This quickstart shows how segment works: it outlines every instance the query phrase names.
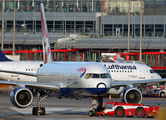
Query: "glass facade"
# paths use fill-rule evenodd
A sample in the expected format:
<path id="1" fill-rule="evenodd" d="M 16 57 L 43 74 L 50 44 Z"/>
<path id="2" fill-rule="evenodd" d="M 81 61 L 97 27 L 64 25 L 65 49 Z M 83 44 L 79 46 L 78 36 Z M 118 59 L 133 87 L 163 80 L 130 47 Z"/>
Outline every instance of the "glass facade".
<path id="1" fill-rule="evenodd" d="M 76 0 L 71 1 L 69 0 L 64 1 L 54 0 L 31 0 L 27 1 L 21 0 L 16 0 L 16 13 L 23 12 L 29 12 L 27 13 L 36 12 L 40 12 L 40 3 L 43 3 L 45 7 L 45 11 L 51 13 L 51 12 L 66 13 L 73 13 L 71 12 L 79 13 L 77 12 L 86 13 L 105 13 L 109 16 L 110 15 L 127 15 L 128 11 L 129 4 L 127 0 L 121 1 L 112 1 L 114 0 L 105 1 L 101 0 L 101 1 L 92 0 L 88 1 Z M 80 21 L 76 20 L 61 20 L 57 21 L 52 19 L 47 21 L 48 28 L 48 32 L 57 33 L 64 33 L 62 34 L 69 33 L 95 33 L 99 31 L 101 31 L 103 35 L 108 36 L 114 36 L 117 34 L 117 30 L 121 36 L 127 36 L 128 34 L 128 27 L 127 23 L 115 24 L 104 24 L 100 25 L 99 21 L 94 20 L 90 20 L 88 21 L 84 20 Z M 142 5 L 143 15 L 166 15 L 166 5 L 164 0 L 143 0 Z M 31 33 L 33 34 L 37 32 L 41 32 L 41 21 L 37 20 L 33 20 L 33 18 L 31 19 L 22 21 L 16 20 L 16 32 L 25 32 Z M 142 35 L 145 36 L 165 36 L 166 29 L 165 24 L 160 24 L 156 23 L 158 24 L 143 24 L 142 29 Z M 13 12 L 14 10 L 14 0 L 5 0 L 4 5 L 1 0 L 0 3 L 0 13 L 2 10 L 2 6 L 3 4 L 5 8 L 4 7 L 5 12 Z M 140 15 L 140 1 L 131 1 L 131 12 L 135 14 L 136 15 Z M 131 24 L 130 27 L 130 35 L 134 37 L 135 36 L 139 36 L 140 34 L 140 28 L 139 23 L 137 24 Z M 11 20 L 5 20 L 5 32 L 12 32 L 13 30 L 13 21 Z M 27 24 L 26 29 L 23 29 L 22 24 Z M 0 20 L 0 31 L 2 28 L 2 23 Z"/>
<path id="2" fill-rule="evenodd" d="M 151 36 L 153 37 L 158 36 L 163 36 L 164 38 L 165 34 L 165 31 L 164 26 L 166 26 L 166 25 L 160 25 L 156 24 L 158 25 L 150 24 L 146 24 L 142 25 L 142 35 L 146 37 Z M 104 31 L 103 31 L 105 34 L 105 36 L 115 35 L 117 34 L 116 32 L 116 28 L 120 28 L 120 35 L 123 36 L 127 36 L 128 34 L 128 25 L 126 24 L 122 25 L 122 24 L 117 25 L 111 24 L 113 25 L 104 24 L 103 27 L 104 27 Z M 135 36 L 140 36 L 140 25 L 138 24 L 132 24 L 134 25 L 130 25 L 130 36 L 137 37 Z"/>

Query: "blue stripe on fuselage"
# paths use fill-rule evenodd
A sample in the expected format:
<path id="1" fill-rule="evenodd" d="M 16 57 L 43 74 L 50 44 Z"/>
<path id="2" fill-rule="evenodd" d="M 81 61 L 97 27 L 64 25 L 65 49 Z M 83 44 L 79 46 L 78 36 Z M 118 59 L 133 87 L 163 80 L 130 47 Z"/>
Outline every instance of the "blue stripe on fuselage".
<path id="1" fill-rule="evenodd" d="M 98 95 L 103 95 L 107 93 L 110 89 L 111 88 L 97 88 L 99 89 L 95 88 L 61 88 L 60 91 L 61 91 L 61 95 L 67 97 L 81 97 L 85 96 L 83 97 Z"/>

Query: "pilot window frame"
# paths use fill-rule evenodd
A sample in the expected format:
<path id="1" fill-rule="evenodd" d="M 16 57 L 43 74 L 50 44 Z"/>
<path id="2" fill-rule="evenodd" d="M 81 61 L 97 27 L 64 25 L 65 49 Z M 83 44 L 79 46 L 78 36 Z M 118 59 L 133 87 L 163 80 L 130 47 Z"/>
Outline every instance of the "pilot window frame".
<path id="1" fill-rule="evenodd" d="M 84 78 L 87 79 L 92 78 L 93 73 L 92 75 L 92 73 L 89 73 L 85 74 Z"/>
<path id="2" fill-rule="evenodd" d="M 85 79 L 94 78 L 98 78 L 96 79 L 103 78 L 101 79 L 110 78 L 111 80 L 111 77 L 109 73 L 104 73 L 100 74 L 94 73 L 86 73 L 84 77 Z M 102 77 L 102 75 L 105 75 L 105 77 Z M 94 75 L 95 75 L 95 76 L 94 77 Z M 98 77 L 95 77 L 96 76 Z"/>
<path id="3" fill-rule="evenodd" d="M 92 78 L 100 78 L 100 74 L 93 73 L 92 76 Z"/>

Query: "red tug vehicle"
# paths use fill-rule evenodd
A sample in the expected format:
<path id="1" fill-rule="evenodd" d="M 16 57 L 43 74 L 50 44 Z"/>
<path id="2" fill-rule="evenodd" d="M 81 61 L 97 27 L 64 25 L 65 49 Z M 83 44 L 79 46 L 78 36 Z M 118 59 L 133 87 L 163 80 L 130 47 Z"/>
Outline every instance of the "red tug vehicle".
<path id="1" fill-rule="evenodd" d="M 145 116 L 148 117 L 152 117 L 157 116 L 157 114 L 159 111 L 159 106 L 144 106 L 143 104 L 127 103 L 110 102 L 109 102 L 106 102 L 105 106 L 101 112 L 96 112 L 96 116 L 112 115 L 116 115 L 118 117 L 125 117 L 123 116 L 132 117 L 137 116 L 139 118 L 144 118 Z M 89 112 L 89 116 L 92 116 L 91 111 Z"/>

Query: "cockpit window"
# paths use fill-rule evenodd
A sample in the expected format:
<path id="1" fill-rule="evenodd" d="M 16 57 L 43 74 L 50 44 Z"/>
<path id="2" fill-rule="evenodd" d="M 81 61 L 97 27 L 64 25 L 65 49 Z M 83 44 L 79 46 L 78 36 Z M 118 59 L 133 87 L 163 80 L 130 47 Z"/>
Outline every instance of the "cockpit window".
<path id="1" fill-rule="evenodd" d="M 85 75 L 85 79 L 91 78 L 92 77 L 92 73 L 88 73 Z"/>
<path id="2" fill-rule="evenodd" d="M 99 74 L 93 74 L 92 78 L 99 78 Z"/>
<path id="3" fill-rule="evenodd" d="M 100 74 L 92 73 L 94 74 L 90 73 L 87 73 L 84 78 L 86 79 L 93 78 L 111 78 L 109 73 L 104 73 Z"/>
<path id="4" fill-rule="evenodd" d="M 110 78 L 111 80 L 111 77 L 109 73 L 106 73 L 106 78 Z"/>
<path id="5" fill-rule="evenodd" d="M 150 73 L 155 73 L 155 71 L 154 70 L 150 70 Z"/>
<path id="6" fill-rule="evenodd" d="M 106 74 L 101 74 L 101 78 L 107 78 Z"/>

